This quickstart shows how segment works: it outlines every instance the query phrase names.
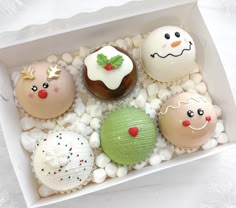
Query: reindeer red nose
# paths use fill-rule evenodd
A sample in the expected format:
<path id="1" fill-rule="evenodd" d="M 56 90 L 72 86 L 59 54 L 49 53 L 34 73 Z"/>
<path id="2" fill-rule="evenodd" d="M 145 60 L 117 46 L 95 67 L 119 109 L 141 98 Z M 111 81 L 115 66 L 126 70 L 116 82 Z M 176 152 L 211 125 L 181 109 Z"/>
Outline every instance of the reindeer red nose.
<path id="1" fill-rule="evenodd" d="M 46 90 L 41 90 L 38 92 L 38 96 L 42 99 L 45 99 L 46 98 L 48 94 Z"/>

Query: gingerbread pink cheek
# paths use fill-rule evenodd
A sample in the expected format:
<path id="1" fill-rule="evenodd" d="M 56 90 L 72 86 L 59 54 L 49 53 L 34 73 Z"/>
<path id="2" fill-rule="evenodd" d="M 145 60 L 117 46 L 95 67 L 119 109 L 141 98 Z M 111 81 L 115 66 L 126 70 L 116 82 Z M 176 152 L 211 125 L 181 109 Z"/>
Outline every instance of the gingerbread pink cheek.
<path id="1" fill-rule="evenodd" d="M 33 98 L 33 96 L 34 98 L 33 93 L 29 93 L 28 96 L 29 98 Z"/>
<path id="2" fill-rule="evenodd" d="M 58 93 L 59 92 L 59 88 L 57 87 L 56 87 L 53 89 L 55 93 Z"/>

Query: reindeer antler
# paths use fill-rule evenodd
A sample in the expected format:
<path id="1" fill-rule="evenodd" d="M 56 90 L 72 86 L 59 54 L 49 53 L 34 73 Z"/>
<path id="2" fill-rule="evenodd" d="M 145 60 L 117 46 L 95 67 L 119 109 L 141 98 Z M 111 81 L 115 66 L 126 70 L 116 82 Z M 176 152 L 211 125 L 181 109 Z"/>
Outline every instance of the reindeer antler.
<path id="1" fill-rule="evenodd" d="M 57 68 L 57 65 L 54 66 L 54 67 L 50 65 L 48 71 L 47 70 L 48 74 L 48 79 L 52 79 L 55 78 L 55 79 L 59 78 L 61 70 L 62 69 Z"/>
<path id="2" fill-rule="evenodd" d="M 23 74 L 23 79 L 29 79 L 33 80 L 35 78 L 33 72 L 34 74 L 34 68 L 33 70 L 32 66 L 30 66 L 27 68 L 25 67 L 21 72 L 22 76 Z"/>

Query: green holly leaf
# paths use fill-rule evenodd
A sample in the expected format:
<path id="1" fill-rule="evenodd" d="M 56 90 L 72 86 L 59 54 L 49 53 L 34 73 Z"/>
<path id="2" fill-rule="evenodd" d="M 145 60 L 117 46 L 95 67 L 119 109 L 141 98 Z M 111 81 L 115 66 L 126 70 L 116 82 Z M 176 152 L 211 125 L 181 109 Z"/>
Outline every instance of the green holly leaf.
<path id="1" fill-rule="evenodd" d="M 120 55 L 116 55 L 118 56 L 114 56 L 110 59 L 109 63 L 110 62 L 113 67 L 118 68 L 121 66 L 124 60 L 122 56 Z"/>
<path id="2" fill-rule="evenodd" d="M 106 65 L 109 61 L 107 57 L 103 54 L 98 54 L 97 57 L 97 62 L 101 67 L 105 67 Z"/>

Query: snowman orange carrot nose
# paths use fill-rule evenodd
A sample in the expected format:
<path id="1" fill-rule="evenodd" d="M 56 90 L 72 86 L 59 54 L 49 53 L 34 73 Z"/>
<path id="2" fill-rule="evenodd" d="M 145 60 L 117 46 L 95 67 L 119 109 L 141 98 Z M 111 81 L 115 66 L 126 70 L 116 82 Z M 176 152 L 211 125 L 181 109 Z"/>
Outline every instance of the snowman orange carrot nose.
<path id="1" fill-rule="evenodd" d="M 171 43 L 171 47 L 173 47 L 173 48 L 178 46 L 181 42 L 182 41 L 176 41 Z"/>

